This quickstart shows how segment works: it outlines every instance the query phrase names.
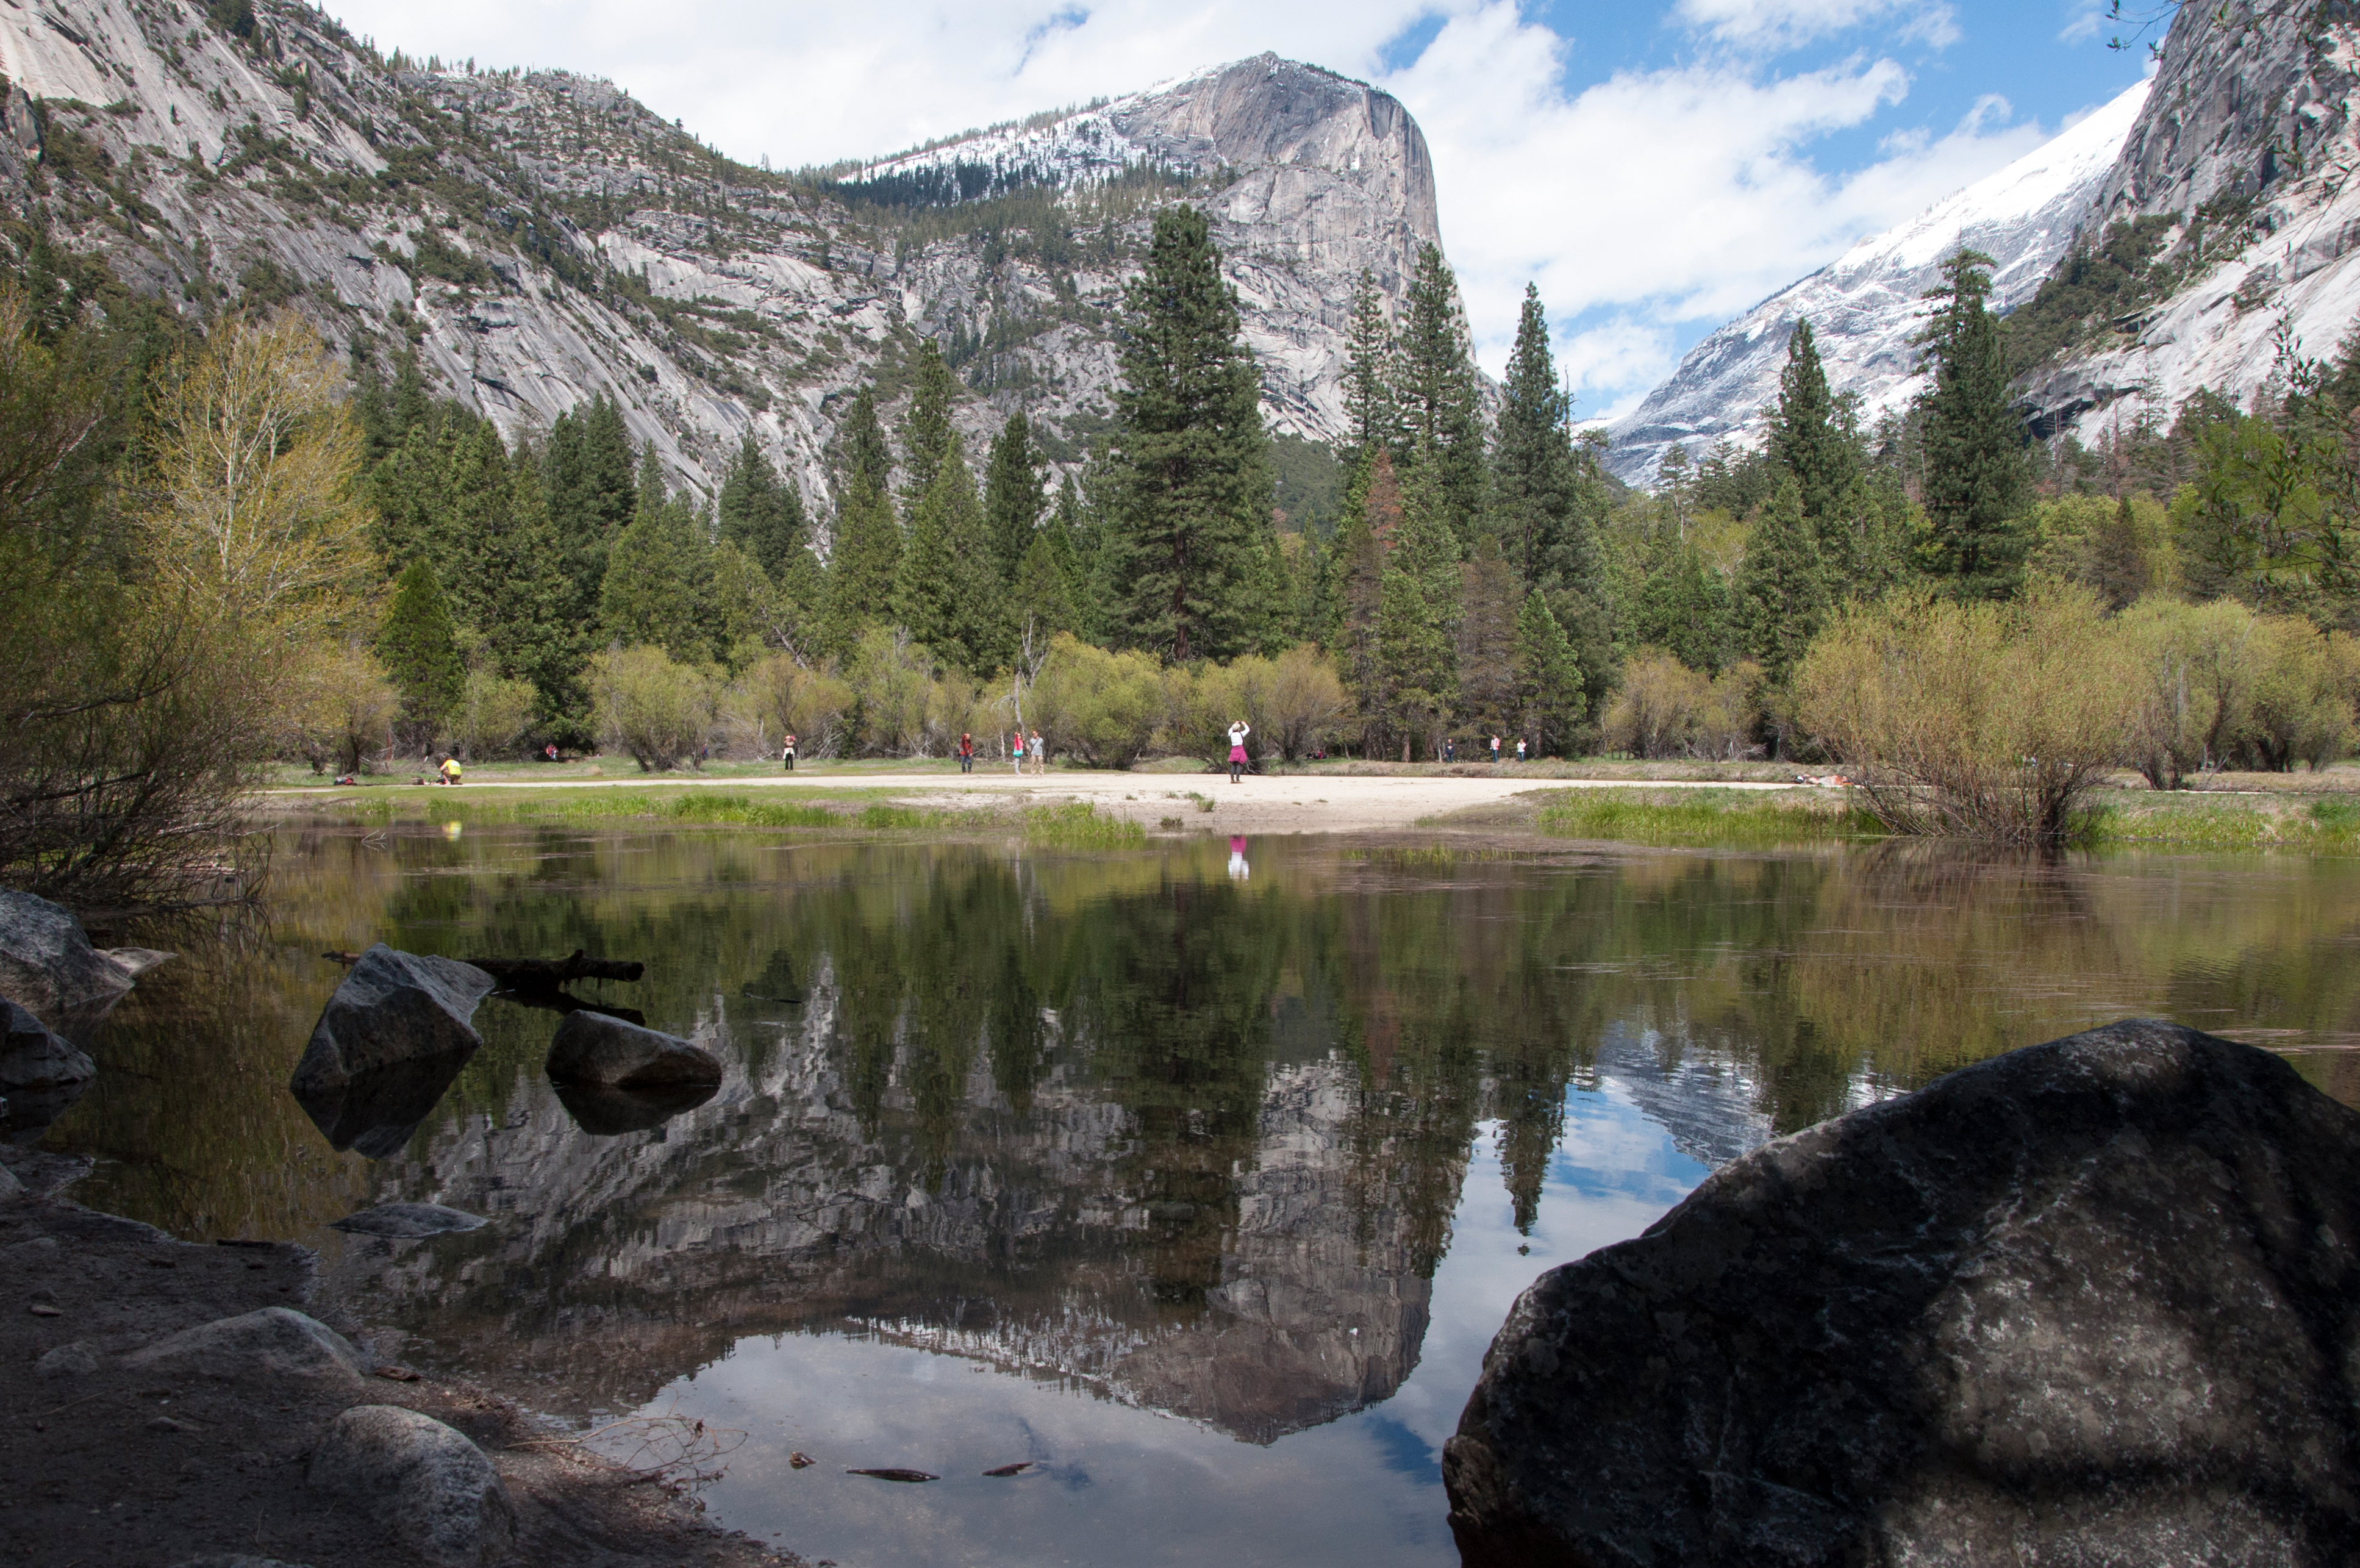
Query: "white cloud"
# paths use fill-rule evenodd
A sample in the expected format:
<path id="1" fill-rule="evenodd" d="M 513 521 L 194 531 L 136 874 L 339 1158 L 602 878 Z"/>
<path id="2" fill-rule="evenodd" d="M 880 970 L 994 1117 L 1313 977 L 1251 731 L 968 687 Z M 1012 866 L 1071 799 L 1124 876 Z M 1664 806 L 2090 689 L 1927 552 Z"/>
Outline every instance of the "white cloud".
<path id="1" fill-rule="evenodd" d="M 1402 96 L 1424 126 L 1436 159 L 1445 243 L 1462 281 L 1481 358 L 1495 372 L 1503 365 L 1524 282 L 1537 281 L 1587 411 L 1628 401 L 1671 367 L 1681 344 L 2038 143 L 2034 127 L 2008 125 L 2005 100 L 1987 99 L 1948 136 L 1893 133 L 1870 164 L 1837 177 L 1816 166 L 1813 149 L 1828 134 L 1867 126 L 1909 92 L 1908 71 L 1874 50 L 1810 71 L 1779 71 L 1778 49 L 1874 24 L 1886 40 L 1950 27 L 1948 8 L 1921 0 L 1673 0 L 1666 15 L 1714 46 L 1700 59 L 1655 71 L 1627 71 L 1574 93 L 1564 82 L 1568 40 L 1521 15 L 1514 0 L 894 0 L 889 20 L 874 6 L 716 0 L 346 0 L 343 19 L 388 49 L 602 73 L 732 156 L 783 167 L 890 152 L 938 135 L 1139 87 L 1266 49 L 1381 82 Z M 1380 78 L 1387 45 L 1437 18 L 1444 25 L 1411 65 Z"/>
<path id="2" fill-rule="evenodd" d="M 2036 126 L 2005 125 L 2005 100 L 1985 98 L 1946 137 L 1892 138 L 1877 160 L 1841 178 L 1821 172 L 1808 156 L 1819 137 L 1866 124 L 1907 92 L 1907 72 L 1887 59 L 1863 59 L 1784 76 L 1727 60 L 1620 75 L 1572 94 L 1562 84 L 1563 40 L 1497 1 L 1451 19 L 1416 62 L 1384 81 L 1416 114 L 1435 154 L 1445 241 L 1465 292 L 1481 360 L 1496 374 L 1503 366 L 1524 284 L 1534 280 L 1559 329 L 1558 351 L 1590 412 L 1598 403 L 1624 403 L 1671 368 L 1683 326 L 1715 326 L 1831 259 L 1856 239 L 1888 228 L 2039 144 Z"/>
<path id="3" fill-rule="evenodd" d="M 1679 0 L 1677 14 L 1693 27 L 1731 44 L 1752 49 L 1786 49 L 1874 22 L 1894 22 L 1897 36 L 1942 48 L 1959 38 L 1954 14 L 1948 5 L 1921 0 Z"/>

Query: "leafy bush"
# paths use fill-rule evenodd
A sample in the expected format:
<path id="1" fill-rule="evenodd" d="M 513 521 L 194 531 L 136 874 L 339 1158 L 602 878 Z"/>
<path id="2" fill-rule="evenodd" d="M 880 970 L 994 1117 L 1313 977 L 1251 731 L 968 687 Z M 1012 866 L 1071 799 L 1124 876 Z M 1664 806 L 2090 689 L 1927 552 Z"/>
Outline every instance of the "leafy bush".
<path id="1" fill-rule="evenodd" d="M 773 653 L 748 665 L 723 696 L 720 707 L 725 722 L 742 751 L 759 756 L 776 756 L 787 733 L 796 735 L 800 755 L 808 757 L 833 755 L 847 744 L 847 718 L 856 701 L 851 685 L 830 670 L 808 668 L 786 653 Z"/>
<path id="2" fill-rule="evenodd" d="M 867 631 L 857 647 L 845 675 L 858 713 L 860 747 L 869 753 L 890 756 L 923 756 L 926 753 L 927 721 L 934 696 L 934 682 L 926 655 L 901 633 L 880 629 Z"/>
<path id="3" fill-rule="evenodd" d="M 601 729 L 608 743 L 619 746 L 646 771 L 667 771 L 695 757 L 713 724 L 717 693 L 712 677 L 699 669 L 675 662 L 660 648 L 640 646 L 603 652 L 591 660 L 590 685 Z"/>
<path id="4" fill-rule="evenodd" d="M 1844 609 L 1808 651 L 1793 681 L 1797 719 L 1860 784 L 1868 808 L 1892 830 L 2032 843 L 2061 840 L 2082 797 L 2117 763 L 2130 739 L 2123 658 L 2095 597 L 2081 589 L 2050 587 L 2015 605 L 1963 604 L 1908 595 Z"/>
<path id="5" fill-rule="evenodd" d="M 530 682 L 501 677 L 493 672 L 478 670 L 467 674 L 452 720 L 455 740 L 469 762 L 511 750 L 530 726 L 538 694 Z"/>
<path id="6" fill-rule="evenodd" d="M 399 696 L 375 655 L 357 642 L 336 642 L 317 651 L 299 665 L 290 713 L 290 745 L 318 774 L 333 763 L 340 774 L 363 772 L 368 760 L 390 748 L 392 722 L 399 707 Z"/>
<path id="7" fill-rule="evenodd" d="M 1029 710 L 1053 751 L 1078 757 L 1094 766 L 1126 769 L 1144 751 L 1162 717 L 1164 706 L 1163 676 L 1153 655 L 1136 652 L 1110 652 L 1062 633 L 1057 636 L 1032 687 Z"/>
<path id="8" fill-rule="evenodd" d="M 1653 760 L 1682 756 L 1727 760 L 1742 758 L 1754 751 L 1752 736 L 1760 709 L 1765 675 L 1760 664 L 1743 661 L 1710 679 L 1661 650 L 1644 650 L 1625 669 L 1622 685 L 1610 705 L 1602 723 L 1607 749 Z"/>

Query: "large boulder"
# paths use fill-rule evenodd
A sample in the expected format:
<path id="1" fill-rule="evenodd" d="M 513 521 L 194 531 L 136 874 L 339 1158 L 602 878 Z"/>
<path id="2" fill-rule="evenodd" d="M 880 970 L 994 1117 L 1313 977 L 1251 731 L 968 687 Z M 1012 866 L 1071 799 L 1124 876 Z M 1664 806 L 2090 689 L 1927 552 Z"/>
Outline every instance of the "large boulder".
<path id="1" fill-rule="evenodd" d="M 258 1383 L 290 1378 L 329 1385 L 357 1385 L 370 1365 L 348 1341 L 310 1316 L 284 1307 L 272 1307 L 199 1324 L 148 1344 L 124 1357 L 128 1367 L 181 1370 L 221 1380 Z"/>
<path id="2" fill-rule="evenodd" d="M 402 953 L 377 943 L 362 955 L 328 1001 L 290 1082 L 290 1091 L 333 1147 L 381 1159 L 399 1151 L 483 1042 L 469 1020 L 495 982 L 486 972 L 453 959 Z"/>
<path id="3" fill-rule="evenodd" d="M 513 1501 L 486 1454 L 464 1434 L 432 1418 L 398 1406 L 366 1405 L 347 1409 L 333 1420 L 311 1456 L 306 1477 L 312 1488 L 372 1515 L 434 1568 L 483 1568 L 506 1557 L 514 1546 L 517 1518 Z"/>
<path id="4" fill-rule="evenodd" d="M 562 1082 L 554 1085 L 557 1099 L 582 1131 L 595 1136 L 615 1136 L 651 1129 L 707 1102 L 717 1092 L 718 1082 L 663 1084 L 646 1088 L 613 1088 L 595 1084 Z"/>
<path id="5" fill-rule="evenodd" d="M 674 1089 L 683 1086 L 718 1086 L 723 1077 L 721 1062 L 713 1054 L 686 1040 L 607 1015 L 585 1010 L 568 1013 L 555 1032 L 546 1063 L 547 1075 L 555 1082 L 628 1090 Z"/>
<path id="6" fill-rule="evenodd" d="M 2360 1115 L 2310 1088 L 2278 1057 L 2165 1023 L 2140 1020 L 2013 1052 L 1762 1148 L 1723 1167 L 1644 1234 L 1543 1275 L 1513 1306 L 1443 1459 L 1454 1530 L 1468 1568 L 1546 1564 L 2116 1564 L 2360 1562 Z"/>
<path id="7" fill-rule="evenodd" d="M 54 1028 L 74 1031 L 94 1025 L 129 990 L 137 976 L 173 956 L 148 949 L 104 950 L 93 947 L 78 919 L 68 909 L 31 894 L 0 888 L 0 997 L 15 1002 Z"/>

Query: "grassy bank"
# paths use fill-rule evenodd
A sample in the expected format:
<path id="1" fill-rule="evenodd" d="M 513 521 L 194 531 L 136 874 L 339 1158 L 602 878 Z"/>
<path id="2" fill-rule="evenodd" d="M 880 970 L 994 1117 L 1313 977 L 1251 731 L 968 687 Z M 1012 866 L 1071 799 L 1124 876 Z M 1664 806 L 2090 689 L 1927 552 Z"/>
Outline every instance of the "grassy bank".
<path id="1" fill-rule="evenodd" d="M 898 804 L 880 792 L 845 791 L 783 798 L 708 787 L 636 789 L 507 791 L 473 795 L 449 790 L 306 795 L 290 804 L 289 815 L 301 820 L 329 819 L 363 825 L 457 822 L 482 826 L 601 822 L 728 827 L 808 832 L 817 836 L 898 834 L 970 836 L 1019 832 L 1030 843 L 1054 848 L 1115 849 L 1142 846 L 1147 837 L 1140 825 L 1098 811 L 1087 802 L 995 809 L 930 809 Z"/>
<path id="2" fill-rule="evenodd" d="M 2360 800 L 2349 797 L 2234 801 L 2177 794 L 2127 794 L 2121 801 L 2103 801 L 2079 818 L 2076 842 L 2091 847 L 2156 847 L 2230 851 L 2281 850 L 2328 856 L 2360 855 Z"/>
<path id="3" fill-rule="evenodd" d="M 1538 831 L 1550 836 L 1676 847 L 1760 849 L 1880 837 L 1885 830 L 1867 813 L 1829 792 L 1800 789 L 1776 793 L 1700 790 L 1658 793 L 1643 791 L 1557 791 L 1546 796 L 1534 822 Z"/>

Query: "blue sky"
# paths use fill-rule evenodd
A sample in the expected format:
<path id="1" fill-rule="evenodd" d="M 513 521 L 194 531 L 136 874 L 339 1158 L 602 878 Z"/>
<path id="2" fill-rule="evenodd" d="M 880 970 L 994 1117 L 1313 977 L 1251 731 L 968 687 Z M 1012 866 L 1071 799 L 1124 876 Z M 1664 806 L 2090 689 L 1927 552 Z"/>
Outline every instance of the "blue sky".
<path id="1" fill-rule="evenodd" d="M 2091 0 L 1662 0 L 1615 5 L 1577 0 L 912 0 L 859 7 L 803 0 L 345 0 L 338 14 L 387 49 L 604 74 L 735 157 L 788 166 L 891 151 L 934 136 L 1136 87 L 1267 49 L 1380 83 L 1416 114 L 1436 158 L 1445 245 L 1459 275 L 1480 359 L 1495 372 L 1504 360 L 1524 281 L 1537 281 L 1585 416 L 1609 416 L 1635 403 L 1702 334 L 1845 249 L 2010 161 L 2140 78 L 2145 53 L 2106 49 L 2107 27 Z"/>

